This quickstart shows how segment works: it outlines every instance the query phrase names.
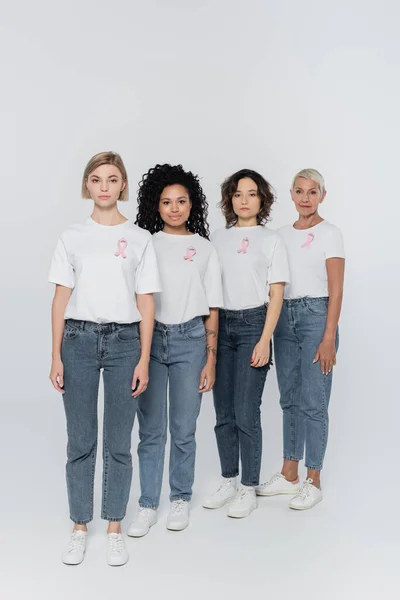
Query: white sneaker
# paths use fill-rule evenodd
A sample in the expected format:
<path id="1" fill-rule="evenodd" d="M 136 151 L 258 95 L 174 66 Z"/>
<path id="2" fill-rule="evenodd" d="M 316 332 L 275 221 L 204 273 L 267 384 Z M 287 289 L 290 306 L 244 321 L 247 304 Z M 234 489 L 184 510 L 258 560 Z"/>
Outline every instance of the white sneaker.
<path id="1" fill-rule="evenodd" d="M 310 509 L 322 500 L 322 494 L 321 490 L 313 485 L 313 479 L 307 479 L 302 485 L 299 491 L 295 497 L 290 501 L 289 506 L 292 509 L 299 510 L 303 510 Z"/>
<path id="2" fill-rule="evenodd" d="M 169 517 L 168 515 L 166 526 L 168 530 L 180 531 L 186 528 L 189 524 L 189 502 L 181 499 L 171 502 Z"/>
<path id="3" fill-rule="evenodd" d="M 235 497 L 237 493 L 237 489 L 236 478 L 222 478 L 222 482 L 217 491 L 210 495 L 206 496 L 202 504 L 204 508 L 213 509 L 220 508 L 230 501 Z"/>
<path id="4" fill-rule="evenodd" d="M 281 473 L 277 473 L 272 476 L 270 480 L 256 487 L 256 495 L 261 496 L 287 495 L 293 495 L 297 494 L 300 489 L 300 482 L 295 483 L 289 482 Z"/>
<path id="5" fill-rule="evenodd" d="M 157 511 L 154 509 L 142 507 L 139 506 L 136 514 L 133 520 L 130 524 L 127 533 L 128 536 L 135 537 L 141 537 L 146 535 L 149 531 L 151 526 L 153 526 L 157 521 Z"/>
<path id="6" fill-rule="evenodd" d="M 248 486 L 243 486 L 239 491 L 236 496 L 234 500 L 230 505 L 228 509 L 227 516 L 235 518 L 243 518 L 249 516 L 252 511 L 257 508 L 257 502 L 255 488 Z"/>
<path id="7" fill-rule="evenodd" d="M 107 563 L 111 566 L 121 566 L 125 564 L 129 560 L 129 555 L 126 549 L 123 538 L 121 533 L 111 533 L 107 535 L 108 540 L 107 547 Z"/>
<path id="8" fill-rule="evenodd" d="M 69 542 L 64 551 L 62 555 L 62 562 L 69 565 L 75 565 L 79 564 L 83 561 L 85 553 L 87 532 L 80 530 L 74 530 L 72 534 Z"/>

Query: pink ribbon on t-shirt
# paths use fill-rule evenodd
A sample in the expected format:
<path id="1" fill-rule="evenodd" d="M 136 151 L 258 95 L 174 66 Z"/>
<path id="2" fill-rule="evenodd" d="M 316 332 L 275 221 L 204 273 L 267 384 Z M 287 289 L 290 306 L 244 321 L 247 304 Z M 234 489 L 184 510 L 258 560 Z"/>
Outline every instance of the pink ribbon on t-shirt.
<path id="1" fill-rule="evenodd" d="M 189 246 L 186 251 L 186 255 L 184 256 L 184 260 L 189 260 L 187 261 L 193 262 L 193 257 L 196 253 L 196 248 L 193 246 Z"/>
<path id="2" fill-rule="evenodd" d="M 247 254 L 247 249 L 249 246 L 249 239 L 246 237 L 242 239 L 241 244 L 241 248 L 236 251 L 239 253 Z"/>
<path id="3" fill-rule="evenodd" d="M 118 249 L 116 253 L 115 254 L 117 257 L 121 255 L 123 259 L 124 258 L 125 260 L 126 256 L 125 252 L 127 245 L 128 245 L 126 240 L 122 238 L 118 242 Z"/>
<path id="4" fill-rule="evenodd" d="M 314 234 L 312 233 L 308 233 L 307 235 L 307 239 L 305 243 L 301 245 L 301 248 L 310 248 L 310 245 L 314 239 Z"/>

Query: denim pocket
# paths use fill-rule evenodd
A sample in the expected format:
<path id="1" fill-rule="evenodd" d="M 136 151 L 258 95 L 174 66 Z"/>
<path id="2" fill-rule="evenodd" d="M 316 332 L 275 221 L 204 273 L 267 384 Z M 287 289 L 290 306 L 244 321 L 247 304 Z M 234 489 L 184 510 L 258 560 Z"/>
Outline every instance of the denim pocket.
<path id="1" fill-rule="evenodd" d="M 63 339 L 66 340 L 71 340 L 75 339 L 78 335 L 79 334 L 79 330 L 68 323 L 66 323 L 64 330 Z"/>
<path id="2" fill-rule="evenodd" d="M 315 316 L 326 317 L 328 309 L 328 299 L 326 298 L 317 299 L 313 298 L 312 299 L 304 298 L 303 302 L 306 309 L 309 313 Z"/>
<path id="3" fill-rule="evenodd" d="M 199 340 L 197 341 L 205 340 L 206 336 L 204 323 L 202 322 L 185 331 L 185 337 L 190 340 Z"/>
<path id="4" fill-rule="evenodd" d="M 139 339 L 139 335 L 138 326 L 135 324 L 131 325 L 123 326 L 117 329 L 116 334 L 119 341 L 124 342 L 131 342 Z"/>
<path id="5" fill-rule="evenodd" d="M 248 326 L 252 326 L 257 328 L 264 327 L 265 322 L 266 318 L 266 311 L 261 311 L 254 314 L 254 312 L 252 315 L 248 314 L 246 316 L 245 312 L 243 316 L 243 320 Z"/>

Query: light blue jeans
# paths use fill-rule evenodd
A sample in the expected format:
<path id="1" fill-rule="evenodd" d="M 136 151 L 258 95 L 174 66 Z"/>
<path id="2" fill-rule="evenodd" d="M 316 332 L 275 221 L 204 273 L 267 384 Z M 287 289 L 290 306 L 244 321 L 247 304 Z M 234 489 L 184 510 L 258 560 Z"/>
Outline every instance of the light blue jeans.
<path id="1" fill-rule="evenodd" d="M 167 399 L 169 391 L 169 427 L 171 439 L 169 472 L 170 492 L 170 501 L 181 499 L 190 501 L 194 479 L 196 444 L 195 438 L 196 424 L 200 409 L 202 395 L 199 390 L 201 372 L 206 362 L 206 337 L 204 323 L 202 317 L 197 317 L 185 323 L 174 325 L 165 325 L 156 321 L 152 343 L 149 373 L 149 384 L 147 390 L 138 399 L 139 444 L 138 449 L 141 489 L 140 506 L 155 509 L 159 506 L 162 483 L 168 420 L 167 413 Z"/>
<path id="2" fill-rule="evenodd" d="M 101 517 L 109 521 L 120 521 L 124 518 L 130 491 L 132 474 L 131 435 L 138 401 L 132 397 L 132 382 L 134 370 L 140 358 L 141 349 L 138 324 L 100 324 L 70 319 L 66 322 L 62 345 L 62 360 L 64 364 L 64 403 L 67 425 L 68 440 L 66 474 L 71 521 L 77 524 L 85 524 L 93 519 L 94 480 L 98 433 L 98 423 L 97 410 L 100 373 L 103 369 L 104 395 L 103 448 L 103 476 Z"/>
<path id="3" fill-rule="evenodd" d="M 306 454 L 305 466 L 310 469 L 322 470 L 328 438 L 329 420 L 328 410 L 332 383 L 332 372 L 328 375 L 322 374 L 320 362 L 313 363 L 316 352 L 322 340 L 325 330 L 328 306 L 328 298 L 305 298 L 291 300 L 285 300 L 275 332 L 274 339 L 275 358 L 280 396 L 280 402 L 283 413 L 283 459 L 299 461 L 303 459 L 305 446 Z M 337 331 L 335 344 L 337 350 L 339 340 Z"/>

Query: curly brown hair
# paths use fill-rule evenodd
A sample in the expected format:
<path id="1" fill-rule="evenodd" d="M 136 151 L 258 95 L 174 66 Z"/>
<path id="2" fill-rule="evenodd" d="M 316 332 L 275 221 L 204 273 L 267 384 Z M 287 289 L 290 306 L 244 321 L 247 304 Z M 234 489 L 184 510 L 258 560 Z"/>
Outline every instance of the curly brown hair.
<path id="1" fill-rule="evenodd" d="M 258 225 L 265 225 L 269 220 L 271 209 L 275 199 L 275 195 L 272 186 L 258 173 L 250 169 L 242 169 L 229 177 L 222 183 L 221 188 L 222 198 L 219 204 L 226 221 L 226 227 L 232 227 L 237 223 L 238 217 L 234 211 L 232 202 L 232 198 L 237 189 L 239 181 L 244 178 L 251 178 L 257 186 L 257 190 L 260 200 L 260 210 L 257 216 L 257 221 Z"/>

